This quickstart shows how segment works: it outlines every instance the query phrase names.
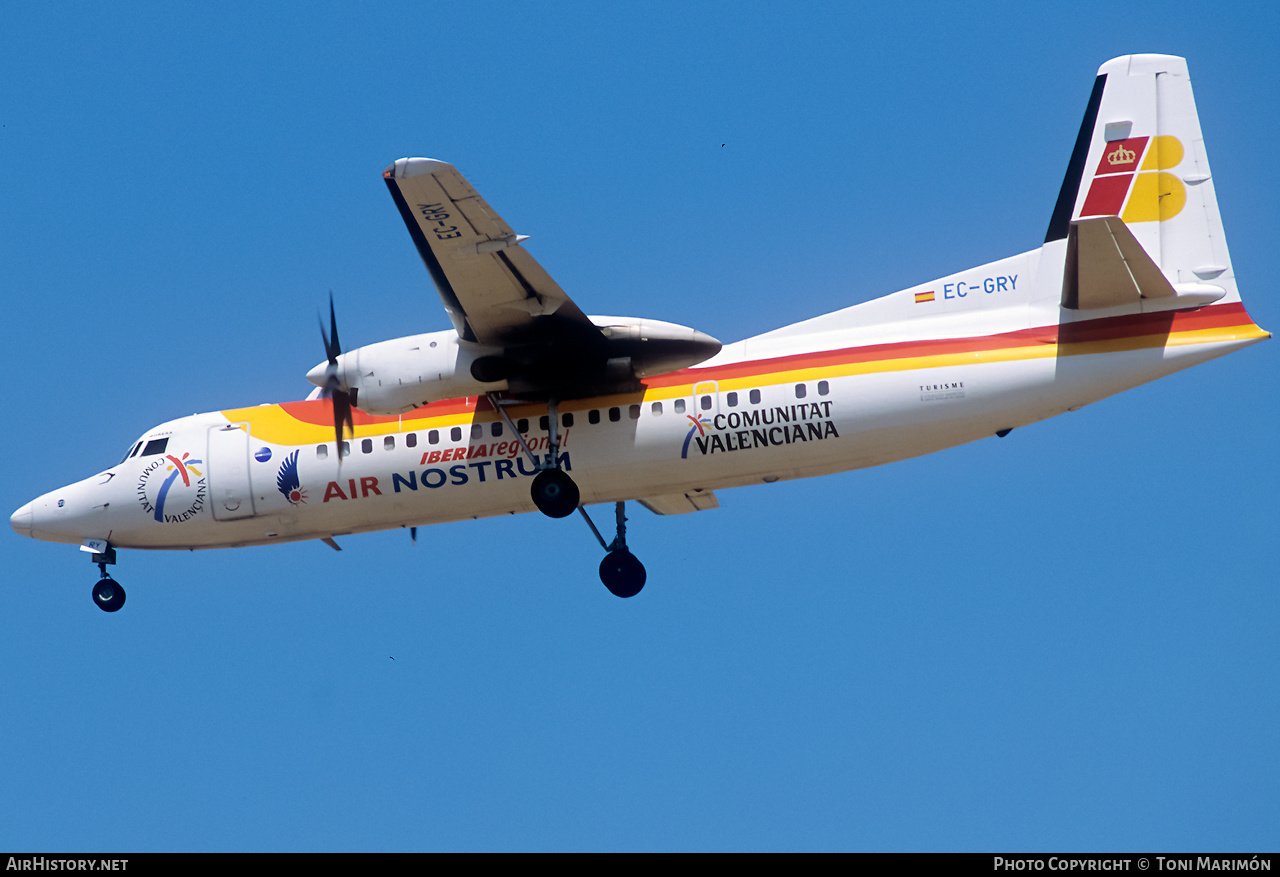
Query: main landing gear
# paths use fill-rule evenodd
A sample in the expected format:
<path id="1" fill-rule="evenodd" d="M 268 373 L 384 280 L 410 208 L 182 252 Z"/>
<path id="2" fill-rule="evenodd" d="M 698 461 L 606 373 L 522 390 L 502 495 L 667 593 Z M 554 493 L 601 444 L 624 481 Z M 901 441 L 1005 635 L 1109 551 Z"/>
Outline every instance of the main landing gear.
<path id="1" fill-rule="evenodd" d="M 531 499 L 542 513 L 555 519 L 570 516 L 575 509 L 580 512 L 601 545 L 607 553 L 599 568 L 600 578 L 610 592 L 622 598 L 634 596 L 643 588 L 646 580 L 645 567 L 628 550 L 626 544 L 624 502 L 616 502 L 616 535 L 614 541 L 607 544 L 580 503 L 580 491 L 571 477 L 559 467 L 559 421 L 556 399 L 549 400 L 547 420 L 548 452 L 543 459 L 534 454 L 505 411 L 505 405 L 518 403 L 502 399 L 491 393 L 489 399 L 538 471 L 531 486 Z"/>
<path id="2" fill-rule="evenodd" d="M 494 394 L 489 394 L 489 399 L 538 471 L 531 486 L 531 498 L 537 508 L 545 515 L 555 518 L 567 517 L 577 508 L 580 500 L 580 491 L 570 476 L 559 467 L 559 448 L 560 444 L 557 402 L 554 398 L 548 402 L 547 428 L 548 432 L 548 453 L 541 458 L 534 454 L 505 411 L 505 404 L 515 404 L 499 398 Z"/>
<path id="3" fill-rule="evenodd" d="M 531 489 L 532 500 L 542 513 L 553 518 L 562 518 L 572 514 L 579 504 L 580 494 L 576 484 L 568 474 L 557 468 L 542 469 L 535 477 Z"/>
<path id="4" fill-rule="evenodd" d="M 647 575 L 643 564 L 627 549 L 625 537 L 625 503 L 620 501 L 615 503 L 616 525 L 616 536 L 612 543 L 606 544 L 604 540 L 582 506 L 579 510 L 603 548 L 608 552 L 600 564 L 599 571 L 601 580 L 608 590 L 616 596 L 624 598 L 634 596 L 642 589 L 646 581 Z"/>
<path id="5" fill-rule="evenodd" d="M 117 611 L 124 605 L 126 598 L 125 589 L 107 573 L 106 568 L 108 564 L 114 565 L 116 561 L 115 549 L 108 546 L 104 552 L 91 554 L 92 561 L 99 566 L 100 576 L 92 591 L 94 602 L 102 611 L 111 612 Z"/>
<path id="6" fill-rule="evenodd" d="M 549 517 L 560 518 L 570 515 L 579 505 L 580 493 L 576 484 L 568 474 L 559 468 L 559 419 L 556 400 L 552 399 L 548 405 L 548 452 L 543 461 L 531 487 L 531 498 L 540 511 Z"/>

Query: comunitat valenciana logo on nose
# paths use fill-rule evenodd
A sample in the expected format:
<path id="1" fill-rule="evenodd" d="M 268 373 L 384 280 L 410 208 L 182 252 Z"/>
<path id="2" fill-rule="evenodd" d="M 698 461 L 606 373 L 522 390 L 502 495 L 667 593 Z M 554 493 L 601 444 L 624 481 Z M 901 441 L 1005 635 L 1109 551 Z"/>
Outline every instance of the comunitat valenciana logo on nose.
<path id="1" fill-rule="evenodd" d="M 184 452 L 180 459 L 172 454 L 160 457 L 147 464 L 139 476 L 136 493 L 139 502 L 145 512 L 152 515 L 158 523 L 182 523 L 198 515 L 204 506 L 207 490 L 205 474 L 196 466 L 203 465 L 201 460 L 190 458 L 190 454 Z"/>
<path id="2" fill-rule="evenodd" d="M 1179 214 L 1186 203 L 1185 183 L 1169 171 L 1181 164 L 1184 156 L 1183 144 L 1171 134 L 1153 137 L 1138 137 L 1106 143 L 1081 212 L 1082 217 L 1119 215 L 1125 223 L 1168 220 Z"/>

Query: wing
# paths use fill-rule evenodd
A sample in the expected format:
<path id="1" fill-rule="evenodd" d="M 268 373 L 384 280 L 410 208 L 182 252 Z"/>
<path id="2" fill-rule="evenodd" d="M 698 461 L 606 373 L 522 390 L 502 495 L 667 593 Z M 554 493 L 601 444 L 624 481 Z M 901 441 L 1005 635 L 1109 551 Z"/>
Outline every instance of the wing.
<path id="1" fill-rule="evenodd" d="M 401 158 L 384 171 L 383 176 L 415 244 L 432 277 L 455 328 L 462 340 L 503 347 L 570 340 L 576 336 L 599 338 L 599 331 L 537 262 L 519 245 L 527 238 L 516 234 L 450 163 L 425 158 Z"/>

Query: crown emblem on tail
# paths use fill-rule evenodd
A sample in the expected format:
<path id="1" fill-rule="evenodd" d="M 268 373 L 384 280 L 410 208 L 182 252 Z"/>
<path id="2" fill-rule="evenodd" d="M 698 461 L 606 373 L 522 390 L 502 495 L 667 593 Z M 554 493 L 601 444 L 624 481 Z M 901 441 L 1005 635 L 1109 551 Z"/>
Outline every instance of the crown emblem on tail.
<path id="1" fill-rule="evenodd" d="M 1136 157 L 1136 153 L 1120 144 L 1107 157 L 1108 162 L 1112 165 L 1121 165 L 1130 163 L 1134 161 Z"/>

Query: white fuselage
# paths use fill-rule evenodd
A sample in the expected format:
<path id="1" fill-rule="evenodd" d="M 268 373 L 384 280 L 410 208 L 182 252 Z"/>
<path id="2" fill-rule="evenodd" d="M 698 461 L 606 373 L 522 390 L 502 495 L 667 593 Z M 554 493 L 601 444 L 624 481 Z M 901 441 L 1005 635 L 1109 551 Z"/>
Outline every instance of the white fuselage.
<path id="1" fill-rule="evenodd" d="M 1107 61 L 1099 70 L 1041 247 L 723 347 L 702 332 L 650 319 L 588 317 L 524 248 L 518 236 L 450 163 L 428 158 L 401 158 L 383 171 L 385 182 L 454 327 L 341 352 L 332 302 L 323 361 L 308 376 L 326 398 L 195 415 L 161 425 L 143 436 L 118 466 L 30 501 L 10 518 L 14 530 L 38 539 L 82 544 L 104 573 L 94 598 L 113 612 L 124 595 L 104 571 L 116 548 L 179 549 L 265 544 L 532 511 L 572 514 L 576 487 L 582 504 L 637 500 L 662 515 L 716 507 L 715 490 L 880 465 L 959 445 L 1060 414 L 1267 338 L 1245 311 L 1237 289 L 1184 58 L 1135 54 Z M 643 586 L 644 568 L 626 551 L 621 527 L 600 574 L 613 592 L 626 597 Z M 549 436 L 565 475 L 547 474 Z M 354 435 L 335 442 L 335 432 L 351 419 Z M 517 400 L 558 398 L 558 406 Z"/>
<path id="2" fill-rule="evenodd" d="M 920 295 L 910 290 L 730 346 L 705 364 L 648 380 L 642 393 L 560 402 L 560 462 L 579 486 L 583 504 L 681 495 L 880 465 L 959 445 L 1064 412 L 1266 338 L 1236 302 L 1174 314 L 1064 317 L 1055 302 L 1038 303 L 1009 291 L 1009 305 L 965 312 L 965 301 L 939 302 L 940 319 L 885 320 L 887 309 L 912 314 Z M 528 492 L 536 467 L 485 396 L 436 402 L 395 417 L 358 416 L 348 456 L 338 454 L 328 402 L 320 400 L 192 415 L 149 430 L 123 463 L 34 500 L 13 516 L 13 527 L 40 540 L 77 543 L 96 538 L 119 548 L 165 549 L 226 547 L 318 538 L 536 510 Z M 517 404 L 506 410 L 536 455 L 547 452 L 546 404 Z M 978 288 L 983 275 L 1011 277 L 1035 270 L 1029 254 L 969 272 Z M 954 335 L 957 325 L 974 334 Z"/>

